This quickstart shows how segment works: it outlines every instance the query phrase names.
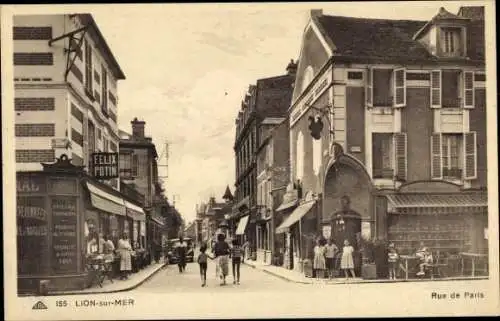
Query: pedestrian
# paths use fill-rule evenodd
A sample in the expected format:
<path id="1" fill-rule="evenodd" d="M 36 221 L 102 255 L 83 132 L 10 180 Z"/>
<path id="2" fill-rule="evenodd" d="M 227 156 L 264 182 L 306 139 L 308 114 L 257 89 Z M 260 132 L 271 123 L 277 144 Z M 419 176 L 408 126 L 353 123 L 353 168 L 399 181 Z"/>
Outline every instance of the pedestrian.
<path id="1" fill-rule="evenodd" d="M 354 249 L 350 244 L 348 240 L 347 239 L 344 241 L 344 245 L 342 253 L 341 264 L 341 269 L 343 269 L 345 274 L 346 280 L 350 278 L 348 272 L 350 271 L 353 278 L 355 278 L 354 266 L 353 255 Z"/>
<path id="2" fill-rule="evenodd" d="M 221 286 L 226 284 L 226 277 L 228 274 L 228 263 L 230 251 L 229 245 L 225 240 L 225 234 L 217 234 L 217 241 L 214 246 L 213 250 L 214 256 L 216 260 L 218 275 L 221 281 Z"/>
<path id="3" fill-rule="evenodd" d="M 313 268 L 315 272 L 316 278 L 318 280 L 319 280 L 321 275 L 324 275 L 324 270 L 326 269 L 325 256 L 325 247 L 322 241 L 322 239 L 318 238 L 316 242 L 316 246 L 314 248 L 314 253 Z"/>
<path id="4" fill-rule="evenodd" d="M 114 259 L 114 254 L 115 248 L 113 243 L 109 237 L 108 235 L 104 235 L 103 238 L 104 241 L 103 246 L 103 251 L 105 262 L 108 263 L 108 262 L 112 263 Z"/>
<path id="5" fill-rule="evenodd" d="M 206 285 L 207 262 L 208 257 L 209 256 L 205 253 L 208 247 L 205 245 L 201 245 L 200 250 L 200 252 L 197 259 L 200 269 L 200 274 L 202 283 L 202 287 L 205 287 Z"/>
<path id="6" fill-rule="evenodd" d="M 232 242 L 232 246 L 231 250 L 230 255 L 232 259 L 233 284 L 240 284 L 240 269 L 241 261 L 243 254 L 243 249 L 240 245 L 238 240 L 234 239 Z"/>
<path id="7" fill-rule="evenodd" d="M 328 273 L 328 277 L 330 280 L 333 278 L 335 269 L 335 257 L 338 252 L 338 247 L 334 244 L 332 239 L 330 238 L 329 238 L 325 247 L 325 254 L 326 268 Z"/>
<path id="8" fill-rule="evenodd" d="M 432 264 L 433 260 L 432 254 L 429 250 L 425 245 L 424 242 L 420 242 L 420 247 L 417 251 L 415 255 L 415 256 L 419 258 L 419 271 L 415 274 L 420 277 L 425 276 L 427 271 L 428 271 L 429 266 Z"/>
<path id="9" fill-rule="evenodd" d="M 242 245 L 243 251 L 242 262 L 244 262 L 245 258 L 248 258 L 249 248 L 250 243 L 248 242 L 250 241 L 246 240 L 243 245 L 243 247 Z"/>
<path id="10" fill-rule="evenodd" d="M 176 245 L 176 251 L 178 262 L 179 273 L 181 273 L 185 271 L 186 264 L 186 260 L 187 244 L 184 240 L 182 236 L 180 238 L 179 236 L 179 241 Z"/>
<path id="11" fill-rule="evenodd" d="M 396 272 L 397 268 L 399 265 L 399 254 L 398 254 L 396 249 L 394 243 L 391 243 L 389 246 L 388 256 L 389 268 L 389 279 L 394 280 L 396 280 Z"/>
<path id="12" fill-rule="evenodd" d="M 128 275 L 129 275 L 132 269 L 132 261 L 131 256 L 132 248 L 128 238 L 128 233 L 123 233 L 121 238 L 118 240 L 117 249 L 120 256 L 120 264 L 121 280 L 128 279 Z"/>

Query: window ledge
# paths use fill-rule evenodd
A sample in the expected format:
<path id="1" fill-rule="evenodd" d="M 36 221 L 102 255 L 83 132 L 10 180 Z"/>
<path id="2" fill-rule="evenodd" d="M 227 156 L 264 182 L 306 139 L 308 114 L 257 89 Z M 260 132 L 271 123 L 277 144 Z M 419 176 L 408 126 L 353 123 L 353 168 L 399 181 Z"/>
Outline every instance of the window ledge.
<path id="1" fill-rule="evenodd" d="M 388 115 L 388 114 L 392 115 L 394 113 L 393 108 L 395 107 L 389 106 L 373 106 L 372 108 L 371 106 L 372 112 L 373 114 Z"/>
<path id="2" fill-rule="evenodd" d="M 459 108 L 443 107 L 441 109 L 441 114 L 444 115 L 462 115 L 463 113 L 463 109 Z"/>

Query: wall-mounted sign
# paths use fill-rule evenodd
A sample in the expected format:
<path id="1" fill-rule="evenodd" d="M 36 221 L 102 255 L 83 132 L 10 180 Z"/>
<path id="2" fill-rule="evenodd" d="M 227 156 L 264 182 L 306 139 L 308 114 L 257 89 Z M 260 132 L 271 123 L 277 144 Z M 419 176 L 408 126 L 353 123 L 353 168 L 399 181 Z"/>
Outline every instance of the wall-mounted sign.
<path id="1" fill-rule="evenodd" d="M 98 179 L 110 179 L 119 177 L 118 168 L 118 153 L 109 153 L 104 152 L 100 153 L 92 153 L 92 175 Z"/>

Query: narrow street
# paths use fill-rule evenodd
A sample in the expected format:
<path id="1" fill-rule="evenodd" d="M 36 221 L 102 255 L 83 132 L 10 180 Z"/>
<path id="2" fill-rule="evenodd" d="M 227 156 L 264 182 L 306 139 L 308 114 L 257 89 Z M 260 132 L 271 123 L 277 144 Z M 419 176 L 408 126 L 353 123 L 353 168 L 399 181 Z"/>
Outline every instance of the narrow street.
<path id="1" fill-rule="evenodd" d="M 149 280 L 133 291 L 138 292 L 156 293 L 204 291 L 209 292 L 250 292 L 263 290 L 282 291 L 293 290 L 304 287 L 308 287 L 308 285 L 290 282 L 243 264 L 242 263 L 241 270 L 240 285 L 233 285 L 232 271 L 230 267 L 230 275 L 227 279 L 227 284 L 220 287 L 220 283 L 215 274 L 215 261 L 208 261 L 207 286 L 202 288 L 199 272 L 199 268 L 197 263 L 188 263 L 184 273 L 179 273 L 177 265 L 169 265 L 159 272 Z"/>

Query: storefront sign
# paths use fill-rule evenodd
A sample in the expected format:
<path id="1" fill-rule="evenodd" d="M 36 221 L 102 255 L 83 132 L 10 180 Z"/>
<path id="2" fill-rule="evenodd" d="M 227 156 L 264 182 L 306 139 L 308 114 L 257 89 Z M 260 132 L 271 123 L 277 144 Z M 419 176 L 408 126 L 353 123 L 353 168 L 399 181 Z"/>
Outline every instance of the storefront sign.
<path id="1" fill-rule="evenodd" d="M 119 177 L 118 170 L 118 153 L 92 153 L 92 170 L 93 176 L 99 179 L 110 179 Z"/>
<path id="2" fill-rule="evenodd" d="M 55 273 L 69 273 L 77 271 L 77 234 L 78 228 L 77 205 L 77 201 L 76 197 L 57 197 L 52 199 L 51 203 L 52 213 L 52 239 L 53 247 L 52 266 Z"/>
<path id="3" fill-rule="evenodd" d="M 77 185 L 76 180 L 72 179 L 73 180 L 55 179 L 50 179 L 49 184 L 51 192 L 57 194 L 75 194 L 77 191 Z"/>
<path id="4" fill-rule="evenodd" d="M 24 176 L 18 175 L 16 180 L 17 192 L 26 193 L 45 193 L 46 190 L 45 181 L 44 177 L 36 176 Z"/>

